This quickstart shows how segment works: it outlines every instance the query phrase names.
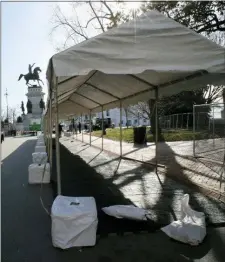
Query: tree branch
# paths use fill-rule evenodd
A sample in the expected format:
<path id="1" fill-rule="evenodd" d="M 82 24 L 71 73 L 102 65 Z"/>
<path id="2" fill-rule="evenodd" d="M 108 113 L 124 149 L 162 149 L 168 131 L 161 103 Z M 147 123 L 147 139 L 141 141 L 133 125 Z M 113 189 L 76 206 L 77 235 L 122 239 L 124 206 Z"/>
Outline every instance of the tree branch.
<path id="1" fill-rule="evenodd" d="M 90 7 L 91 7 L 93 14 L 94 12 L 95 17 L 97 20 L 101 28 L 102 32 L 105 32 L 104 27 L 100 20 L 100 19 L 96 13 L 91 3 L 91 1 L 88 2 Z"/>

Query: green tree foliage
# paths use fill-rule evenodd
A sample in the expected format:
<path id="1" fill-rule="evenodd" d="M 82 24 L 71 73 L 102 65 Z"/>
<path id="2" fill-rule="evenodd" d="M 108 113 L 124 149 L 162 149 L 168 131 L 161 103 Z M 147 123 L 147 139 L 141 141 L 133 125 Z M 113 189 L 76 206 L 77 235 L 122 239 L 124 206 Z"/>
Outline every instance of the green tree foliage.
<path id="1" fill-rule="evenodd" d="M 221 31 L 225 31 L 225 1 L 148 1 L 143 4 L 141 8 L 143 12 L 150 10 L 155 9 L 187 27 L 199 33 L 204 33 L 209 35 L 215 32 Z"/>
<path id="2" fill-rule="evenodd" d="M 220 35 L 216 34 L 219 32 L 225 32 L 225 1 L 148 1 L 141 6 L 142 13 L 155 9 L 172 19 L 195 31 L 204 35 L 220 43 L 224 43 L 224 39 L 220 39 L 224 37 L 224 34 Z M 222 86 L 217 87 L 207 86 L 195 91 L 186 91 L 173 96 L 164 98 L 160 101 L 159 110 L 160 115 L 165 115 L 181 113 L 192 112 L 193 108 L 193 104 L 209 104 L 221 97 L 223 88 Z M 151 119 L 153 129 L 152 130 L 154 133 L 154 124 L 155 120 L 153 115 Z M 154 104 L 153 100 L 150 104 Z"/>

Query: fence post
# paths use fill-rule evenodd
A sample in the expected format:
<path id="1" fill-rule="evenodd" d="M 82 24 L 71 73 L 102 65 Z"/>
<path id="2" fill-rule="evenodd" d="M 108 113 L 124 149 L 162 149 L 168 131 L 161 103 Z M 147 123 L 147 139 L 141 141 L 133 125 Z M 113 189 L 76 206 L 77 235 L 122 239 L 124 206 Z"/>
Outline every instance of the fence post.
<path id="1" fill-rule="evenodd" d="M 183 128 L 183 112 L 182 114 L 181 127 L 182 130 Z"/>
<path id="2" fill-rule="evenodd" d="M 189 129 L 189 113 L 187 113 L 187 129 Z"/>
<path id="3" fill-rule="evenodd" d="M 176 124 L 176 130 L 178 127 L 178 115 L 177 113 Z"/>

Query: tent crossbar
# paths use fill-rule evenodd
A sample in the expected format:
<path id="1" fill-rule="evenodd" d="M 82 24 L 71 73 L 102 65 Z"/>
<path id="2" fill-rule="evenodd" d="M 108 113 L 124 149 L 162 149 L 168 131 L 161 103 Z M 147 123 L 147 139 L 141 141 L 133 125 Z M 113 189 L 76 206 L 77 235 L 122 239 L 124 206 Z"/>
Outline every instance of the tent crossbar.
<path id="1" fill-rule="evenodd" d="M 105 91 L 94 85 L 88 82 L 94 75 L 97 71 L 93 72 L 93 74 L 84 82 L 77 88 L 75 92 L 73 92 L 69 98 L 65 99 L 65 102 L 67 100 L 71 101 L 74 103 L 86 109 L 90 110 L 90 109 L 83 106 L 77 103 L 70 99 L 72 95 L 78 93 L 76 94 L 81 95 L 77 92 L 79 88 L 80 88 L 85 84 L 90 86 L 97 90 L 110 96 L 115 98 L 116 100 L 109 102 L 105 104 L 100 104 L 96 107 L 92 108 L 91 110 L 95 110 L 99 108 L 99 106 L 105 106 L 121 101 L 119 100 L 124 101 L 127 99 L 146 93 L 150 91 L 154 91 L 157 88 L 164 88 L 170 85 L 178 83 L 196 78 L 206 74 L 208 74 L 209 73 L 205 70 L 200 70 L 202 71 L 198 71 L 188 76 L 171 81 L 155 86 L 152 84 L 134 75 L 130 74 L 129 76 L 131 76 L 142 82 L 150 87 L 150 88 L 140 91 L 128 96 L 121 98 L 115 96 L 107 91 Z M 61 100 L 60 102 L 61 104 L 64 100 Z M 96 103 L 98 102 L 94 101 L 92 101 Z"/>
<path id="2" fill-rule="evenodd" d="M 110 96 L 118 100 L 120 99 L 120 98 L 112 94 L 107 91 L 103 90 L 96 86 L 90 83 L 88 83 L 86 82 L 85 84 L 90 86 L 97 90 Z"/>
<path id="3" fill-rule="evenodd" d="M 163 88 L 168 86 L 171 85 L 185 81 L 193 79 L 199 77 L 203 75 L 207 74 L 209 73 L 205 70 L 201 70 L 203 71 L 198 71 L 188 76 L 181 78 L 177 79 L 161 84 L 156 87 L 161 88 Z"/>
<path id="4" fill-rule="evenodd" d="M 98 106 L 103 106 L 101 104 L 94 100 L 79 93 L 75 92 L 74 94 L 76 94 L 94 103 L 100 105 Z"/>
<path id="5" fill-rule="evenodd" d="M 74 92 L 69 96 L 69 100 L 70 99 L 72 95 L 78 91 L 83 85 L 87 84 L 87 83 L 97 72 L 97 70 L 95 70 L 87 79 L 76 88 L 75 92 Z"/>
<path id="6" fill-rule="evenodd" d="M 72 100 L 73 99 L 68 99 L 69 101 L 87 110 L 91 110 L 88 108 L 87 108 L 80 104 Z"/>
<path id="7" fill-rule="evenodd" d="M 135 75 L 131 74 L 129 74 L 127 75 L 147 85 L 153 87 L 151 88 L 156 88 L 157 86 L 152 84 L 145 80 L 140 78 Z"/>
<path id="8" fill-rule="evenodd" d="M 125 101 L 125 100 L 136 96 L 139 95 L 146 93 L 150 91 L 152 91 L 156 89 L 152 87 L 152 88 L 144 90 L 141 91 L 125 97 L 117 100 L 115 101 L 109 102 L 103 105 L 104 106 L 110 105 L 110 104 L 121 101 Z M 93 109 L 93 110 L 97 109 L 99 106 L 94 108 Z"/>
<path id="9" fill-rule="evenodd" d="M 60 98 L 63 96 L 69 94 L 69 95 L 74 93 L 74 91 L 75 90 L 71 89 L 70 90 L 63 93 L 58 96 L 58 99 L 62 99 L 64 98 Z"/>
<path id="10" fill-rule="evenodd" d="M 77 75 L 75 76 L 69 77 L 69 78 L 62 81 L 57 84 L 60 85 L 69 81 L 77 77 Z"/>

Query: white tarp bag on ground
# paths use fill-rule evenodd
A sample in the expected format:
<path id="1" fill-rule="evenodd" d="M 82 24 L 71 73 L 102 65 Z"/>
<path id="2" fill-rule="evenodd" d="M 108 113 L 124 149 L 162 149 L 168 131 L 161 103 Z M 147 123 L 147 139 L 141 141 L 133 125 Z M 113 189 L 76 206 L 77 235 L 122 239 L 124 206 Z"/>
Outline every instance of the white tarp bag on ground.
<path id="1" fill-rule="evenodd" d="M 36 146 L 35 148 L 35 152 L 46 152 L 46 146 Z"/>
<path id="2" fill-rule="evenodd" d="M 47 162 L 47 153 L 45 152 L 34 152 L 33 154 L 32 152 L 32 157 L 34 165 L 35 164 L 46 164 Z"/>
<path id="3" fill-rule="evenodd" d="M 40 165 L 36 164 L 31 164 L 28 168 L 28 175 L 29 173 L 28 180 L 29 184 L 35 184 L 46 183 L 50 183 L 50 167 L 49 163 Z"/>
<path id="4" fill-rule="evenodd" d="M 190 208 L 189 203 L 189 195 L 185 194 L 182 199 L 181 202 L 181 207 L 182 215 L 181 220 L 175 221 L 168 225 L 160 229 L 170 237 L 181 242 L 190 244 L 191 245 L 197 245 L 201 243 L 205 237 L 206 236 L 206 232 L 205 217 L 204 213 L 195 211 Z"/>
<path id="5" fill-rule="evenodd" d="M 113 205 L 115 206 L 111 206 L 102 208 L 102 209 L 107 215 L 116 217 L 117 218 L 123 218 L 135 220 L 147 220 L 149 212 L 147 210 L 131 205 Z"/>
<path id="6" fill-rule="evenodd" d="M 79 247 L 90 246 L 94 246 L 96 242 L 96 234 L 98 221 L 97 216 L 97 212 L 95 200 L 93 197 L 75 197 L 57 196 L 53 203 L 51 211 L 52 225 L 52 242 L 54 247 L 57 247 L 62 249 L 66 249 L 77 246 Z"/>

